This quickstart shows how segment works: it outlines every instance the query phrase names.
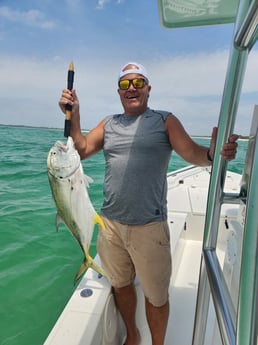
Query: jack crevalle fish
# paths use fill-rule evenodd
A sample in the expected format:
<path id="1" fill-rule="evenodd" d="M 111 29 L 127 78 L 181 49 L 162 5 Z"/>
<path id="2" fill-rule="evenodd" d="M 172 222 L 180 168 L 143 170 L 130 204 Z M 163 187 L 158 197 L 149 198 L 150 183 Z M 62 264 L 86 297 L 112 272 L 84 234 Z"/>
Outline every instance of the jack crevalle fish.
<path id="1" fill-rule="evenodd" d="M 57 209 L 56 224 L 57 231 L 60 223 L 64 223 L 77 241 L 85 254 L 85 258 L 78 271 L 74 279 L 74 283 L 81 277 L 86 270 L 90 267 L 104 276 L 106 274 L 101 267 L 94 262 L 89 253 L 89 250 L 95 224 L 98 223 L 104 231 L 104 225 L 102 220 L 95 210 L 90 200 L 87 190 L 89 183 L 93 181 L 84 174 L 79 155 L 76 149 L 72 138 L 68 137 L 67 144 L 59 141 L 50 149 L 47 160 L 48 176 L 54 201 Z"/>

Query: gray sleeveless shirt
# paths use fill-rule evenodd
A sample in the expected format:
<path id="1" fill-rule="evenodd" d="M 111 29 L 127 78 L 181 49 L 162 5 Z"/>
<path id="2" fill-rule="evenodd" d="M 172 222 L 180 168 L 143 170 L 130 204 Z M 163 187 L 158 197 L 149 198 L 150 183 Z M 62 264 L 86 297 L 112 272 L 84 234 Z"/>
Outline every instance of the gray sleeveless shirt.
<path id="1" fill-rule="evenodd" d="M 101 210 L 102 215 L 108 218 L 124 224 L 145 224 L 149 222 L 167 220 L 167 204 L 166 200 L 167 192 L 167 181 L 166 177 L 168 165 L 172 149 L 169 142 L 165 127 L 165 121 L 169 113 L 164 111 L 158 111 L 147 109 L 143 114 L 136 116 L 128 116 L 124 114 L 115 115 L 107 117 L 104 129 L 104 144 L 103 149 L 106 162 L 106 166 L 104 186 L 104 199 L 103 206 Z"/>

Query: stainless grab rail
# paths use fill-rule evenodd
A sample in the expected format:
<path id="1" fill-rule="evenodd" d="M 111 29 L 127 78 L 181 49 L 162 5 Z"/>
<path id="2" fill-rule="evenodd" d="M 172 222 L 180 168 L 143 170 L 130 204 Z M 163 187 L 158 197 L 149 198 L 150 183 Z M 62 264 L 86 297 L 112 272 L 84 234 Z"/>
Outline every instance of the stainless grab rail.
<path id="1" fill-rule="evenodd" d="M 252 293 L 248 305 L 255 305 L 252 309 L 251 313 L 245 305 L 244 300 L 247 287 L 243 281 L 247 272 L 242 272 L 242 276 L 240 286 L 240 297 L 238 315 L 235 315 L 230 296 L 219 269 L 217 259 L 214 254 L 217 246 L 217 242 L 220 213 L 222 203 L 227 202 L 227 196 L 223 194 L 226 172 L 226 162 L 221 159 L 220 152 L 220 148 L 232 132 L 234 124 L 239 101 L 242 84 L 251 43 L 254 44 L 255 34 L 257 28 L 257 23 L 255 18 L 250 17 L 250 13 L 255 17 L 258 10 L 258 1 L 240 0 L 235 29 L 235 34 L 239 33 L 232 45 L 222 102 L 220 114 L 218 135 L 211 177 L 203 241 L 203 252 L 201 260 L 194 328 L 192 341 L 192 345 L 203 345 L 205 338 L 205 332 L 208 314 L 210 297 L 210 291 L 212 295 L 223 345 L 257 345 L 258 297 L 257 298 L 258 280 L 257 263 L 252 266 Z M 258 257 L 257 230 L 257 226 L 256 231 L 247 242 L 248 244 L 251 240 L 256 240 L 256 246 L 253 250 L 252 254 Z M 248 258 L 243 258 L 243 271 L 248 270 L 246 266 Z M 249 316 L 248 321 L 252 322 L 251 326 L 244 322 L 245 314 Z M 243 31 L 248 29 L 253 34 L 245 36 Z M 255 22 L 256 26 L 247 24 L 249 22 Z M 254 194 L 258 201 L 258 192 Z M 251 339 L 248 343 L 245 339 Z M 250 224 L 255 227 L 257 224 Z M 252 178 L 250 183 L 254 183 Z M 250 197 L 253 202 L 254 197 Z M 256 189 L 258 184 L 256 180 Z"/>
<path id="2" fill-rule="evenodd" d="M 258 221 L 257 212 L 258 208 L 257 204 L 258 198 L 258 178 L 257 174 L 258 170 L 258 106 L 256 106 L 256 118 L 254 118 L 250 129 L 255 131 L 255 140 L 249 143 L 250 151 L 248 148 L 249 155 L 248 159 L 251 166 L 250 176 L 248 176 L 248 195 L 246 207 L 245 230 L 242 254 L 242 270 L 240 280 L 239 291 L 238 312 L 236 345 L 257 345 L 258 343 Z"/>

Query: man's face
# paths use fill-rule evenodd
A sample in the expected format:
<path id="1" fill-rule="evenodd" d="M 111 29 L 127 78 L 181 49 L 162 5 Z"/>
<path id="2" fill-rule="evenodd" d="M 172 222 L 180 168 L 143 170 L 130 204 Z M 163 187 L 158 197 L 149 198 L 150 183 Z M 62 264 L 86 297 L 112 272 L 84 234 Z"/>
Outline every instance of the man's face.
<path id="1" fill-rule="evenodd" d="M 147 108 L 148 99 L 150 90 L 151 90 L 151 86 L 149 85 L 147 80 L 142 75 L 135 73 L 136 74 L 131 73 L 122 77 L 120 80 L 130 80 L 130 81 L 134 79 L 145 79 L 145 82 L 143 87 L 141 88 L 137 88 L 137 82 L 136 80 L 135 87 L 131 81 L 129 87 L 129 88 L 125 90 L 118 88 L 118 92 L 120 96 L 121 102 L 124 108 L 125 113 L 128 115 L 137 115 L 143 113 Z"/>

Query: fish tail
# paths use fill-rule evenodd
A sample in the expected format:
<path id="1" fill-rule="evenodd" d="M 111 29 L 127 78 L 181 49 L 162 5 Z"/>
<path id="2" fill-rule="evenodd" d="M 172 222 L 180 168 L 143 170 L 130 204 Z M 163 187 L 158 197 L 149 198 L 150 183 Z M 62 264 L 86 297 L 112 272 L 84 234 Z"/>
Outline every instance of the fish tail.
<path id="1" fill-rule="evenodd" d="M 74 278 L 74 286 L 76 283 L 82 276 L 87 270 L 89 266 L 87 261 L 86 259 L 86 257 L 80 266 Z"/>
<path id="2" fill-rule="evenodd" d="M 94 224 L 98 223 L 99 224 L 101 229 L 104 230 L 105 230 L 105 226 L 103 221 L 101 217 L 99 216 L 97 212 L 95 212 L 94 215 L 93 221 L 94 219 Z"/>
<path id="3" fill-rule="evenodd" d="M 107 277 L 107 275 L 103 268 L 99 266 L 89 254 L 88 254 L 87 258 L 88 266 L 89 267 L 91 268 L 103 276 Z"/>
<path id="4" fill-rule="evenodd" d="M 75 276 L 74 281 L 74 285 L 78 281 L 87 270 L 89 268 L 91 268 L 103 276 L 105 276 L 106 278 L 107 275 L 103 269 L 94 261 L 92 257 L 88 254 L 84 259 Z"/>

